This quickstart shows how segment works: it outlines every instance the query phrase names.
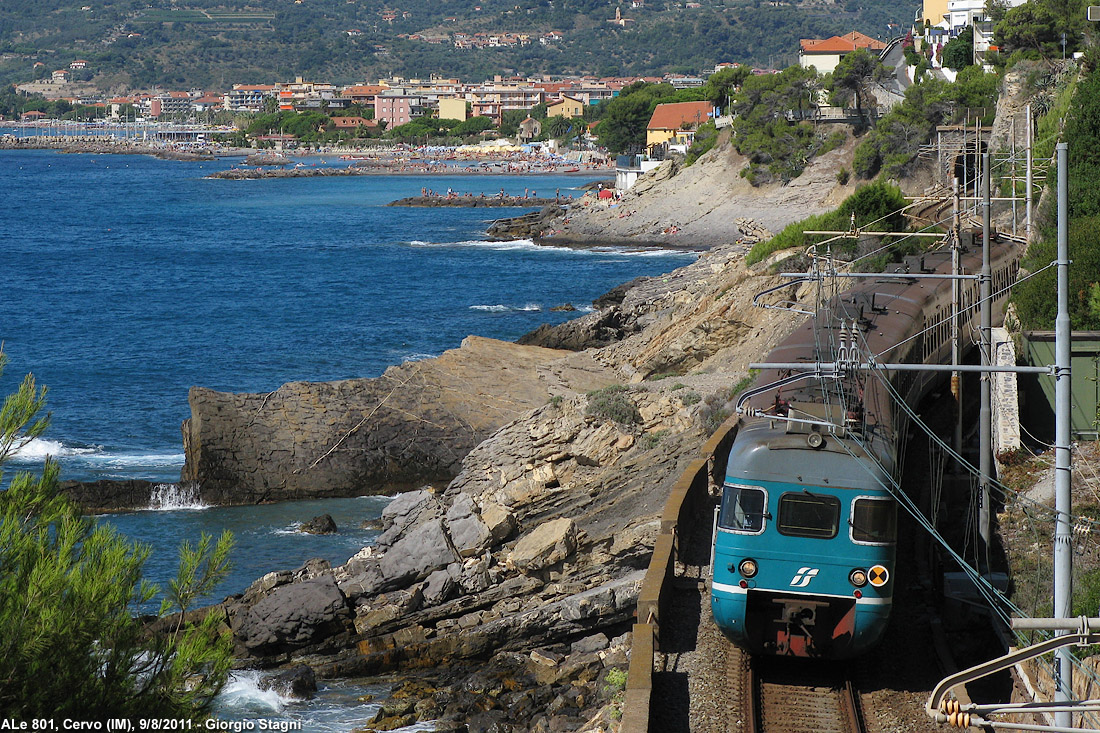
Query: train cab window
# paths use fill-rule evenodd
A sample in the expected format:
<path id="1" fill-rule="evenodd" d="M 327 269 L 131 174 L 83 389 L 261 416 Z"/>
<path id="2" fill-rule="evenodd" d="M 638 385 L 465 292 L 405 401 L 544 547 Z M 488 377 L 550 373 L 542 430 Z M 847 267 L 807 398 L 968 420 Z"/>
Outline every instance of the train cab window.
<path id="1" fill-rule="evenodd" d="M 804 491 L 799 493 L 787 493 L 780 497 L 779 514 L 777 526 L 781 534 L 792 536 L 828 539 L 835 537 L 839 528 L 840 502 L 838 498 L 826 495 L 819 495 Z"/>
<path id="2" fill-rule="evenodd" d="M 888 544 L 896 541 L 896 534 L 897 522 L 895 502 L 891 499 L 859 498 L 854 501 L 850 523 L 852 541 L 859 542 Z"/>
<path id="3" fill-rule="evenodd" d="M 763 531 L 765 518 L 769 518 L 765 510 L 766 506 L 766 493 L 763 489 L 726 484 L 723 491 L 722 502 L 719 518 L 719 526 L 724 529 L 742 532 L 758 533 Z"/>

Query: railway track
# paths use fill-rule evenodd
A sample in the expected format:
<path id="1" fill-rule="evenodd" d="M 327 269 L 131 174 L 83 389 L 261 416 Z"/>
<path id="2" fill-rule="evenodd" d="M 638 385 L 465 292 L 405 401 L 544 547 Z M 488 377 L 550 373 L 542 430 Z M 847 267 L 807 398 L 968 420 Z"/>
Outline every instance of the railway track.
<path id="1" fill-rule="evenodd" d="M 745 698 L 747 709 L 744 715 L 747 733 L 866 733 L 858 692 L 845 669 L 833 666 L 812 670 L 788 667 L 779 660 L 756 658 L 749 665 L 746 687 L 750 692 Z"/>

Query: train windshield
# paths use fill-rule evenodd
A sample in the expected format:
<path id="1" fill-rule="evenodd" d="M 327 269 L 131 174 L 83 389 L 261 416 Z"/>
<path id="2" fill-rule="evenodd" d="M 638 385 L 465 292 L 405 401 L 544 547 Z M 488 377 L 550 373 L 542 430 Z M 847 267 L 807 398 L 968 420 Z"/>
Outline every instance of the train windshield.
<path id="1" fill-rule="evenodd" d="M 836 536 L 838 529 L 840 510 L 840 501 L 836 497 L 824 495 L 816 495 L 805 492 L 785 494 L 780 498 L 779 515 L 777 526 L 781 534 L 792 536 L 828 539 Z"/>
<path id="2" fill-rule="evenodd" d="M 766 494 L 762 489 L 731 485 L 727 484 L 724 488 L 722 503 L 719 519 L 719 525 L 724 529 L 746 532 L 762 532 L 765 515 Z"/>
<path id="3" fill-rule="evenodd" d="M 886 499 L 859 498 L 854 501 L 851 520 L 852 538 L 854 542 L 881 543 L 885 544 L 896 542 L 896 509 L 894 500 Z"/>

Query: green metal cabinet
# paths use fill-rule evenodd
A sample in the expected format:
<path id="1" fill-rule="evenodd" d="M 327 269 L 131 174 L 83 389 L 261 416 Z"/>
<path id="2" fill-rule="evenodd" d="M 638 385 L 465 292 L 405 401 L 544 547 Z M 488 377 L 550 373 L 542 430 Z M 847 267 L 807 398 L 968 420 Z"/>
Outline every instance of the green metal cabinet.
<path id="1" fill-rule="evenodd" d="M 1072 333 L 1071 346 L 1071 431 L 1074 440 L 1098 439 L 1097 406 L 1100 401 L 1100 331 L 1077 331 Z M 1029 420 L 1037 421 L 1041 432 L 1053 435 L 1053 415 L 1055 400 L 1055 386 L 1053 377 L 1039 376 L 1031 380 L 1021 380 L 1021 386 L 1028 394 L 1026 409 L 1022 410 Z M 1055 334 L 1049 331 L 1023 332 L 1024 359 L 1031 365 L 1049 366 L 1055 362 Z M 1045 398 L 1045 405 L 1037 405 L 1038 400 L 1037 387 Z"/>

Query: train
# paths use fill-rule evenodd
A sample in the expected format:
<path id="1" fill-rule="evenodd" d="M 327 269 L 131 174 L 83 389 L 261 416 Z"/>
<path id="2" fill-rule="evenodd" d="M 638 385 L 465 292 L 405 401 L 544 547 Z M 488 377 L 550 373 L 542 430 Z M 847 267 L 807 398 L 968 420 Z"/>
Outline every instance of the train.
<path id="1" fill-rule="evenodd" d="M 746 394 L 729 453 L 712 533 L 711 611 L 716 624 L 729 639 L 752 654 L 847 660 L 868 651 L 884 634 L 893 602 L 898 521 L 895 492 L 909 413 L 900 404 L 914 406 L 944 373 L 901 371 L 871 373 L 853 368 L 817 375 L 792 369 L 763 371 Z M 834 296 L 819 298 L 806 322 L 769 354 L 766 363 L 855 363 L 873 354 L 877 363 L 950 363 L 954 301 L 960 301 L 962 333 L 972 334 L 977 327 L 978 282 L 910 277 L 951 272 L 951 251 L 941 250 L 910 258 L 890 269 L 905 278 L 869 278 Z M 991 280 L 997 314 L 1009 286 L 1016 281 L 1020 247 L 1012 237 L 991 237 Z M 964 273 L 981 270 L 981 250 L 973 247 L 961 256 Z"/>

